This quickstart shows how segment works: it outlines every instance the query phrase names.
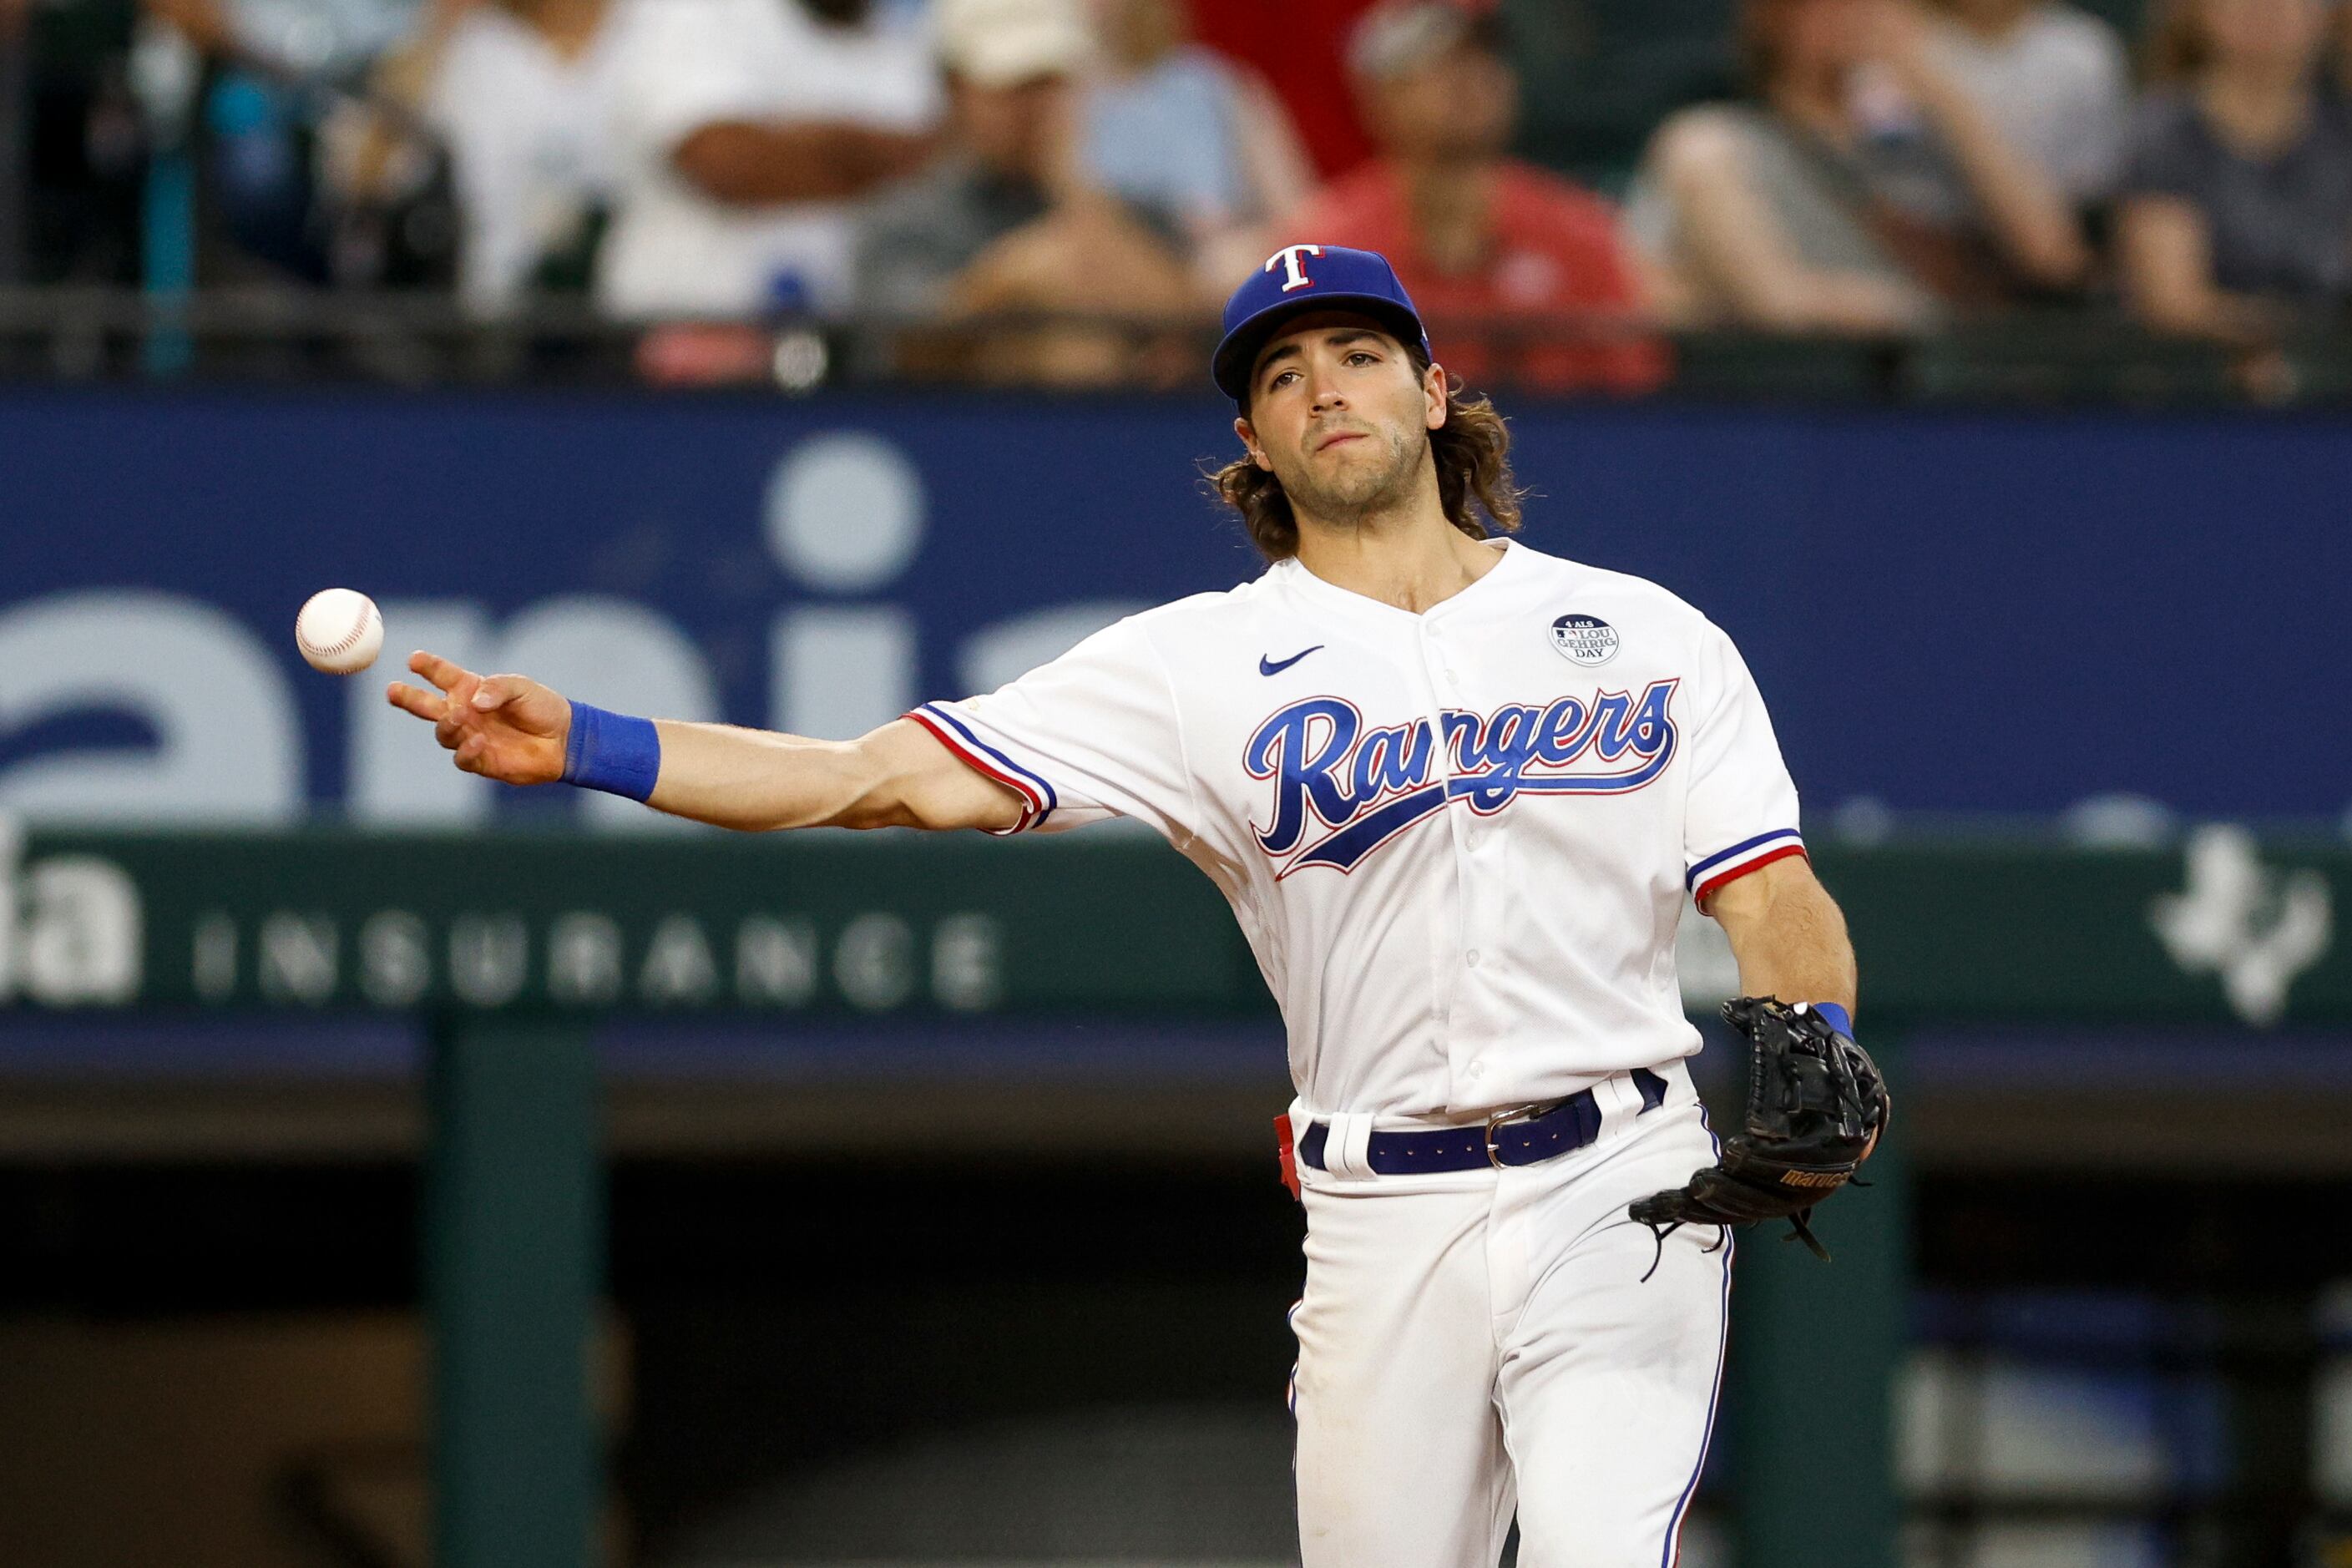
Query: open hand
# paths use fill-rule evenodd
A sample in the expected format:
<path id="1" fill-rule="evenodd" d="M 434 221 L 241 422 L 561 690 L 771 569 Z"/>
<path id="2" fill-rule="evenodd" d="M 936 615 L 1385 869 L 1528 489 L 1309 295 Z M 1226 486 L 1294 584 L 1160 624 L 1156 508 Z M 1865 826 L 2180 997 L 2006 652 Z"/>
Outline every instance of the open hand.
<path id="1" fill-rule="evenodd" d="M 452 752 L 458 769 L 509 784 L 532 784 L 561 780 L 571 721 L 571 703 L 551 689 L 520 675 L 479 676 L 427 651 L 413 653 L 407 667 L 438 689 L 430 692 L 399 681 L 387 688 L 391 704 L 435 724 L 436 740 Z"/>

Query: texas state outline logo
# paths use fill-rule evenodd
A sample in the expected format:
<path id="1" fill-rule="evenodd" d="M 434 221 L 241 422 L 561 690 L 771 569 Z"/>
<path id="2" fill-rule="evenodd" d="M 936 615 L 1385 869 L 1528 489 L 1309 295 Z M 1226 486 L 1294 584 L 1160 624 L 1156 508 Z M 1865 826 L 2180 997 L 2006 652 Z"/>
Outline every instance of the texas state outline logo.
<path id="1" fill-rule="evenodd" d="M 1368 730 L 1360 709 L 1344 698 L 1319 695 L 1289 702 L 1264 721 L 1246 743 L 1244 763 L 1252 777 L 1274 782 L 1272 815 L 1266 825 L 1250 824 L 1263 851 L 1282 863 L 1276 879 L 1308 867 L 1329 867 L 1346 874 L 1399 834 L 1459 799 L 1482 816 L 1498 813 L 1520 795 L 1620 795 L 1642 789 L 1663 773 L 1677 749 L 1678 732 L 1670 709 L 1679 677 L 1650 682 L 1637 698 L 1625 691 L 1600 691 L 1589 700 L 1560 696 L 1545 705 L 1505 704 L 1488 714 L 1449 709 L 1439 714 L 1444 770 L 1440 775 L 1441 738 L 1426 717 Z"/>

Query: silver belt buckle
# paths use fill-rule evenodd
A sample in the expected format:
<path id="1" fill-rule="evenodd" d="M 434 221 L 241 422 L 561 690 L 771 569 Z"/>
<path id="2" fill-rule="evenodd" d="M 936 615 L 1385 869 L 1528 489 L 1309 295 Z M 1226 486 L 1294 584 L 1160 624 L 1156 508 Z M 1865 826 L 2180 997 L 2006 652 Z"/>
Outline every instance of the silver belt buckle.
<path id="1" fill-rule="evenodd" d="M 1491 1165 L 1499 1171 L 1507 1168 L 1499 1157 L 1500 1152 L 1496 1141 L 1496 1133 L 1504 1127 L 1531 1121 L 1554 1110 L 1562 1102 L 1529 1105 L 1494 1113 L 1486 1121 L 1485 1148 Z"/>

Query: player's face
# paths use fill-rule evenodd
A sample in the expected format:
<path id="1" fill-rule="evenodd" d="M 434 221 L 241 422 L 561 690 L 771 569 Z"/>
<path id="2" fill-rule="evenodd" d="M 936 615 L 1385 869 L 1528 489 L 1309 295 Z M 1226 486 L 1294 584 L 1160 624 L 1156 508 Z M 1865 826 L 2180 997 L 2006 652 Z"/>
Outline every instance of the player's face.
<path id="1" fill-rule="evenodd" d="M 1249 416 L 1236 421 L 1236 430 L 1259 467 L 1275 473 L 1294 507 L 1304 516 L 1337 522 L 1353 521 L 1398 504 L 1407 498 L 1429 462 L 1428 432 L 1444 425 L 1446 403 L 1444 372 L 1435 365 L 1420 374 L 1402 344 L 1365 319 L 1334 312 L 1305 316 L 1262 349 L 1255 370 Z"/>

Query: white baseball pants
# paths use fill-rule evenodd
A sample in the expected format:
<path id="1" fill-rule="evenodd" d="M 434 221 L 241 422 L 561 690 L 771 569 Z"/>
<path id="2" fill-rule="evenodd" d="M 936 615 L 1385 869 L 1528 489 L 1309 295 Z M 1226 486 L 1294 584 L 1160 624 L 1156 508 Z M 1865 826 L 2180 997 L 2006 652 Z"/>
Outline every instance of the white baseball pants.
<path id="1" fill-rule="evenodd" d="M 1727 1333 L 1731 1245 L 1717 1227 L 1683 1227 L 1657 1249 L 1651 1231 L 1626 1216 L 1630 1201 L 1681 1184 L 1717 1156 L 1685 1069 L 1672 1064 L 1665 1102 L 1643 1115 L 1629 1080 L 1599 1085 L 1604 1124 L 1595 1144 L 1538 1165 L 1433 1175 L 1351 1177 L 1300 1167 L 1307 1224 L 1306 1293 L 1292 1316 L 1300 1352 L 1294 1393 L 1297 1483 L 1304 1568 L 1494 1568 L 1517 1510 L 1521 1568 L 1670 1568 L 1712 1429 Z"/>

